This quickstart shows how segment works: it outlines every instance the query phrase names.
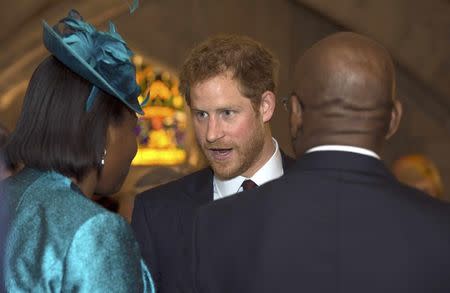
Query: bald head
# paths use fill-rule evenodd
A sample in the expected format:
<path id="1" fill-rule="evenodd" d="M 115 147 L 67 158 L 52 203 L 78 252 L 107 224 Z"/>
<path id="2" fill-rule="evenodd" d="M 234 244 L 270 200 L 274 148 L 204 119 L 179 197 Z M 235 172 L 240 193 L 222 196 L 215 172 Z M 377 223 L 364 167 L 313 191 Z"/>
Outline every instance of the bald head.
<path id="1" fill-rule="evenodd" d="M 324 144 L 338 144 L 359 146 L 379 151 L 385 138 L 395 132 L 396 125 L 391 125 L 392 111 L 396 106 L 395 91 L 395 72 L 393 63 L 389 54 L 382 46 L 368 38 L 354 33 L 345 32 L 332 35 L 323 39 L 306 51 L 299 61 L 296 68 L 296 88 L 301 107 L 299 113 L 301 117 L 297 135 L 299 139 L 296 143 L 297 152 L 301 152 L 313 146 Z M 392 121 L 397 125 L 399 121 Z"/>

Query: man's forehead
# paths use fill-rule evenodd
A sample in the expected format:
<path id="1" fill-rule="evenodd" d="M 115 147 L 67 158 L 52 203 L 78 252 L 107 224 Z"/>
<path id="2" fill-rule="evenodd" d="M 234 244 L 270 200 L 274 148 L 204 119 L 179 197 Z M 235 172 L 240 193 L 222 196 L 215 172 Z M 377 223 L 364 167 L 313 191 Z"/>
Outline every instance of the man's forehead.
<path id="1" fill-rule="evenodd" d="M 253 106 L 250 99 L 242 96 L 214 96 L 202 95 L 197 97 L 193 95 L 191 97 L 191 101 L 190 108 L 195 111 L 196 110 L 211 112 L 225 110 L 237 110 L 245 108 L 249 108 Z"/>
<path id="2" fill-rule="evenodd" d="M 234 80 L 234 73 L 230 70 L 225 70 L 214 74 L 205 76 L 198 80 L 192 82 L 191 85 L 191 89 L 195 87 L 200 87 L 205 84 L 213 80 Z"/>
<path id="3" fill-rule="evenodd" d="M 250 99 L 246 98 L 238 98 L 234 99 L 230 98 L 223 98 L 203 96 L 202 98 L 195 98 L 191 99 L 191 110 L 211 111 L 230 110 L 235 109 L 235 110 L 244 108 L 245 107 L 251 107 L 251 103 Z"/>

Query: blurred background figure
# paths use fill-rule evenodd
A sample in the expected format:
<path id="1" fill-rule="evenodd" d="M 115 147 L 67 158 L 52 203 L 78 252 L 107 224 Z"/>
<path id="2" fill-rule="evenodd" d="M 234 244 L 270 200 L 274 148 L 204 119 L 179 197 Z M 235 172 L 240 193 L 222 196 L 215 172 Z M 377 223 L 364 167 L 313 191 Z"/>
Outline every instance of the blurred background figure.
<path id="1" fill-rule="evenodd" d="M 405 184 L 423 191 L 433 197 L 443 199 L 443 184 L 438 169 L 432 161 L 423 155 L 420 154 L 404 155 L 398 159 L 393 163 L 392 170 L 399 181 Z"/>

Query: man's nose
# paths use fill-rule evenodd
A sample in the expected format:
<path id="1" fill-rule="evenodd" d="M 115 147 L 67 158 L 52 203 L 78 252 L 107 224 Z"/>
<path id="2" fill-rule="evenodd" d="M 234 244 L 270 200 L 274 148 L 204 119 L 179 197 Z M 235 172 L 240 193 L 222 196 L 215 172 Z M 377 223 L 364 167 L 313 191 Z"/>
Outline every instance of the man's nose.
<path id="1" fill-rule="evenodd" d="M 211 117 L 208 122 L 206 136 L 206 140 L 210 143 L 214 142 L 221 138 L 223 135 L 223 131 L 221 123 L 215 117 Z"/>

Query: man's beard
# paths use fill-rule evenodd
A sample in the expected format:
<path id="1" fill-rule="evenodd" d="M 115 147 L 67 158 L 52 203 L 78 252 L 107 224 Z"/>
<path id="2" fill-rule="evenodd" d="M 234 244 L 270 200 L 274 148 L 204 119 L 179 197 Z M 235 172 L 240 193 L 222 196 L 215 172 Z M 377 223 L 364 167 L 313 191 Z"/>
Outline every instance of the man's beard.
<path id="1" fill-rule="evenodd" d="M 245 142 L 238 145 L 231 143 L 222 143 L 206 144 L 202 145 L 202 149 L 214 172 L 215 176 L 223 180 L 230 179 L 243 174 L 253 166 L 259 159 L 261 157 L 265 138 L 264 126 L 259 126 L 252 131 L 252 135 Z M 231 158 L 222 162 L 214 160 L 209 150 L 212 148 L 225 149 L 231 149 L 232 154 Z"/>

